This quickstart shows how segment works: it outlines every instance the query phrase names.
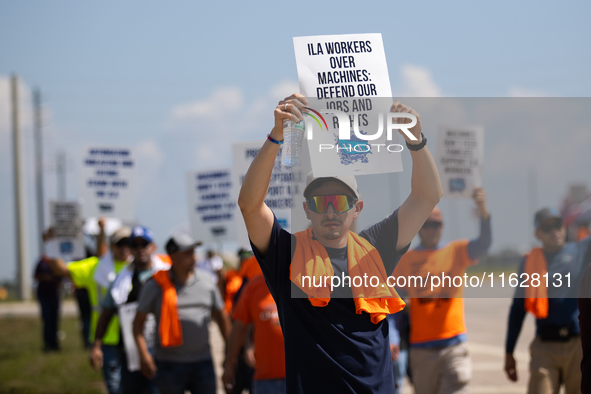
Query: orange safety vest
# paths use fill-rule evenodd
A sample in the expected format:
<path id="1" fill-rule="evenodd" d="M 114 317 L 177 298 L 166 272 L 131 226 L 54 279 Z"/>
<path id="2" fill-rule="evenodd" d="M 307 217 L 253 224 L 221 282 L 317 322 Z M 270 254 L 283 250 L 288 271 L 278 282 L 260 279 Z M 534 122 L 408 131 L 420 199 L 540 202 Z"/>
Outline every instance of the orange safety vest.
<path id="1" fill-rule="evenodd" d="M 370 285 L 366 287 L 364 282 L 359 288 L 353 285 L 352 289 L 357 314 L 364 312 L 369 313 L 374 324 L 378 323 L 388 315 L 395 313 L 403 309 L 405 304 L 394 289 L 387 285 L 387 275 L 379 252 L 367 240 L 352 232 L 349 232 L 347 243 L 348 274 L 353 284 L 354 278 L 359 277 L 363 278 L 365 273 L 370 278 L 377 277 L 379 282 L 375 287 Z M 318 307 L 326 306 L 330 301 L 330 278 L 326 286 L 313 286 L 320 280 L 323 284 L 326 276 L 330 277 L 334 276 L 334 270 L 326 249 L 319 241 L 313 239 L 312 228 L 295 234 L 296 242 L 295 252 L 290 267 L 290 280 L 307 294 L 312 305 Z M 304 276 L 308 277 L 303 281 Z"/>
<path id="2" fill-rule="evenodd" d="M 159 271 L 153 275 L 153 278 L 162 290 L 162 301 L 159 325 L 159 334 L 162 347 L 167 348 L 181 345 L 183 342 L 181 325 L 178 314 L 177 301 L 177 295 L 176 290 L 169 275 L 169 271 Z"/>

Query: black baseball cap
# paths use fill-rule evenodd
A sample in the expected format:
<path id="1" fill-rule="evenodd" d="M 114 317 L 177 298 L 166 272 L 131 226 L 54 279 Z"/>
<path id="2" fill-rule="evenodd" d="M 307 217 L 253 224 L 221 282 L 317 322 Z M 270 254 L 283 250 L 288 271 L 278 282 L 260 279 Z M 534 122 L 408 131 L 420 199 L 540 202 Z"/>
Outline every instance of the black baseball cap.
<path id="1" fill-rule="evenodd" d="M 536 230 L 541 226 L 541 224 L 548 220 L 553 219 L 555 219 L 562 220 L 562 219 L 559 213 L 556 209 L 552 208 L 543 208 L 536 212 L 534 219 L 534 226 Z"/>

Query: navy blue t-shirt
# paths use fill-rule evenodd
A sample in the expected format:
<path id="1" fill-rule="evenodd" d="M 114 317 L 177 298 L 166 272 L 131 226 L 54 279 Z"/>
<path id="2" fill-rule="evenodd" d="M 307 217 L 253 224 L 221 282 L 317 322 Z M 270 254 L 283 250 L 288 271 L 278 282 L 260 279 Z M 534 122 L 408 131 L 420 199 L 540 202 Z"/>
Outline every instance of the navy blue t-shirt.
<path id="1" fill-rule="evenodd" d="M 38 299 L 59 299 L 59 290 L 61 285 L 62 277 L 55 275 L 48 262 L 43 258 L 38 262 L 35 272 L 35 275 L 41 275 L 46 274 L 48 280 L 43 280 L 39 281 L 37 289 L 37 295 Z"/>
<path id="2" fill-rule="evenodd" d="M 290 281 L 290 264 L 296 241 L 295 236 L 282 229 L 275 217 L 268 252 L 262 259 L 255 246 L 251 244 L 270 291 L 277 305 L 278 313 L 285 341 L 285 352 L 287 393 L 393 393 L 394 384 L 388 336 L 389 330 L 387 318 L 376 324 L 372 323 L 368 313 L 357 314 L 351 290 L 347 288 L 335 289 L 327 306 L 314 308 L 302 290 Z M 409 247 L 398 253 L 396 249 L 398 233 L 398 219 L 396 210 L 392 215 L 359 234 L 373 245 L 381 255 L 387 275 L 391 275 L 400 258 Z M 347 270 L 346 247 L 341 249 L 327 248 L 336 276 Z M 340 297 L 350 295 L 346 298 L 337 298 L 336 291 Z"/>

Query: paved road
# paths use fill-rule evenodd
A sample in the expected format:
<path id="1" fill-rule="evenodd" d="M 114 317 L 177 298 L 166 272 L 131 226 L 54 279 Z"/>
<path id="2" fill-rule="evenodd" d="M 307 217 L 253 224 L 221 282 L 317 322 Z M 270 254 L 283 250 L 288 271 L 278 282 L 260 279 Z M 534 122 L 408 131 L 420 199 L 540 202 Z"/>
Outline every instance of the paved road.
<path id="1" fill-rule="evenodd" d="M 0 302 L 0 318 L 15 316 L 29 317 L 40 316 L 40 310 L 38 302 L 34 301 L 29 301 L 25 302 Z M 62 316 L 78 316 L 78 308 L 74 300 L 66 300 L 61 303 L 61 312 Z"/>
<path id="2" fill-rule="evenodd" d="M 470 393 L 525 393 L 528 374 L 529 355 L 528 350 L 530 342 L 534 339 L 535 323 L 532 316 L 527 317 L 521 332 L 515 354 L 517 362 L 519 382 L 513 383 L 507 380 L 503 371 L 504 349 L 508 312 L 512 300 L 508 298 L 500 298 L 498 299 L 465 299 L 466 315 L 466 321 L 468 332 L 468 343 L 473 363 L 473 378 L 470 388 Z"/>
<path id="3" fill-rule="evenodd" d="M 513 383 L 507 380 L 503 371 L 504 351 L 504 345 L 508 312 L 511 304 L 511 298 L 498 298 L 496 299 L 465 299 L 466 317 L 466 322 L 468 330 L 468 343 L 473 363 L 473 379 L 469 388 L 469 393 L 525 393 L 528 374 L 528 368 L 529 356 L 528 351 L 529 343 L 533 340 L 535 328 L 533 317 L 528 316 L 525 321 L 515 354 L 518 365 L 519 382 Z M 212 345 L 214 359 L 219 376 L 221 376 L 221 364 L 223 360 L 223 345 L 217 327 L 212 327 L 211 331 L 213 340 Z M 414 393 L 407 383 L 404 392 L 406 394 Z M 220 387 L 219 393 L 223 393 Z"/>
<path id="4" fill-rule="evenodd" d="M 515 354 L 518 364 L 519 383 L 512 383 L 507 380 L 502 369 L 504 353 L 504 345 L 507 317 L 511 298 L 498 298 L 496 299 L 465 299 L 466 315 L 466 321 L 468 329 L 468 342 L 473 362 L 474 375 L 470 387 L 470 393 L 525 393 L 528 371 L 527 366 L 529 361 L 528 347 L 533 338 L 534 328 L 534 321 L 532 317 L 528 316 L 524 325 Z M 36 302 L 26 303 L 0 303 L 0 318 L 8 316 L 39 316 L 39 310 Z M 221 377 L 221 365 L 223 361 L 223 343 L 218 328 L 212 325 L 210 329 L 212 340 L 212 348 L 217 374 Z M 62 311 L 63 315 L 77 315 L 77 308 L 74 301 L 63 302 Z M 407 385 L 404 393 L 412 393 L 412 389 Z M 224 393 L 219 385 L 219 392 Z"/>

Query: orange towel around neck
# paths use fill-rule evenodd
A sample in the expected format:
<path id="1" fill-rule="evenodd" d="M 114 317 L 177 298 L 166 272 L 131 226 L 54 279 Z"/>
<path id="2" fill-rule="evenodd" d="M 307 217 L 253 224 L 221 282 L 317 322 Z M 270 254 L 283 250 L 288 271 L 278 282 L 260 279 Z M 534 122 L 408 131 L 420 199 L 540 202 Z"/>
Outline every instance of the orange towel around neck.
<path id="1" fill-rule="evenodd" d="M 524 270 L 528 275 L 528 280 L 526 284 L 530 286 L 525 288 L 525 298 L 524 303 L 526 311 L 531 313 L 538 319 L 544 319 L 548 317 L 548 294 L 546 284 L 546 279 L 544 276 L 547 272 L 547 262 L 543 252 L 543 249 L 538 247 L 531 250 L 530 254 L 526 257 Z M 539 286 L 536 287 L 532 286 L 532 274 L 539 274 Z"/>
<path id="2" fill-rule="evenodd" d="M 177 293 L 175 288 L 169 275 L 169 271 L 159 271 L 153 275 L 153 279 L 158 283 L 162 290 L 162 301 L 159 325 L 159 334 L 162 347 L 172 347 L 181 345 L 183 342 L 181 325 L 178 314 L 177 305 Z"/>
<path id="3" fill-rule="evenodd" d="M 348 275 L 351 279 L 351 284 L 357 314 L 364 312 L 369 313 L 374 324 L 378 323 L 389 314 L 395 313 L 403 309 L 405 304 L 394 289 L 387 285 L 387 275 L 379 252 L 366 240 L 353 232 L 349 232 L 347 243 Z M 327 281 L 327 286 L 313 287 L 313 278 L 315 277 L 318 284 L 320 279 L 324 285 L 324 276 L 332 277 L 335 273 L 325 247 L 318 241 L 313 239 L 312 228 L 308 230 L 296 233 L 296 249 L 290 267 L 290 280 L 307 294 L 312 305 L 318 307 L 326 306 L 330 301 L 330 277 Z M 367 274 L 368 287 L 353 287 L 353 277 L 362 277 Z M 371 277 L 377 277 L 379 281 L 376 287 L 369 285 Z M 310 277 L 311 281 L 306 280 L 302 282 L 304 276 Z"/>

